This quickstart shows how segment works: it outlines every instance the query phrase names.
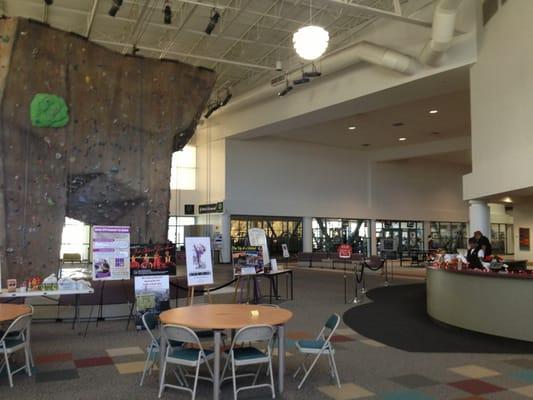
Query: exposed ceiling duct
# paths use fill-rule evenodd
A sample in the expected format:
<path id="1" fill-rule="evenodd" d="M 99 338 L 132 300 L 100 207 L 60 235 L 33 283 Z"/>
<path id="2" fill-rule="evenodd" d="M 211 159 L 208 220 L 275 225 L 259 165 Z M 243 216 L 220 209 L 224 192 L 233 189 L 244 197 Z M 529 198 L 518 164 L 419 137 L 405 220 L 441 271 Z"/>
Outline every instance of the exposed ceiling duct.
<path id="1" fill-rule="evenodd" d="M 425 46 L 420 55 L 421 62 L 428 65 L 436 65 L 444 53 L 448 50 L 452 43 L 454 36 L 457 13 L 458 8 L 462 0 L 440 0 L 437 5 L 434 12 L 433 19 L 432 37 Z"/>
<path id="2" fill-rule="evenodd" d="M 418 63 L 414 58 L 396 51 L 369 42 L 363 41 L 352 46 L 327 56 L 320 61 L 320 72 L 324 75 L 329 75 L 351 66 L 359 62 L 363 61 L 388 68 L 404 74 L 411 74 L 415 73 L 418 67 Z M 236 99 L 229 105 L 225 108 L 224 113 L 235 108 L 241 108 L 259 101 L 269 96 L 273 96 L 280 90 L 274 89 L 270 84 L 266 84 L 245 94 Z M 302 77 L 302 69 L 298 68 L 287 74 L 286 80 L 291 81 Z"/>

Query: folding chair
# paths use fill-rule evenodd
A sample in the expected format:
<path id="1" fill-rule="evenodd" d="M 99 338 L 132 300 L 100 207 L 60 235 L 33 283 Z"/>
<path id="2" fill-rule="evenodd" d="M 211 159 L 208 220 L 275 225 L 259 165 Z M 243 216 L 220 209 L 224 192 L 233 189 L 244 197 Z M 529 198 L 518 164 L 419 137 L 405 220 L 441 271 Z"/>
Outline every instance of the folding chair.
<path id="1" fill-rule="evenodd" d="M 145 329 L 150 337 L 150 344 L 147 348 L 147 356 L 140 382 L 140 386 L 142 386 L 147 372 L 151 374 L 154 366 L 158 361 L 158 356 L 160 349 L 160 340 L 154 335 L 153 331 L 158 327 L 159 323 L 158 314 L 154 312 L 147 312 L 142 315 L 142 322 Z M 184 343 L 176 341 L 170 340 L 168 342 L 172 348 L 180 348 Z M 177 379 L 182 383 L 180 376 L 176 375 Z"/>
<path id="2" fill-rule="evenodd" d="M 0 373 L 6 366 L 10 387 L 13 387 L 13 375 L 25 369 L 28 376 L 31 376 L 31 362 L 28 335 L 28 328 L 31 322 L 32 314 L 25 314 L 15 319 L 9 326 L 0 339 L 0 349 L 3 353 L 4 359 L 0 368 Z M 24 350 L 25 356 L 25 365 L 11 372 L 9 357 L 18 350 Z M 13 334 L 14 331 L 17 334 Z"/>
<path id="3" fill-rule="evenodd" d="M 262 387 L 270 387 L 272 394 L 272 398 L 275 398 L 274 380 L 272 370 L 272 352 L 271 348 L 274 331 L 273 327 L 269 325 L 251 325 L 240 329 L 236 334 L 233 340 L 230 348 L 227 352 L 228 356 L 222 374 L 222 381 L 231 377 L 224 378 L 226 370 L 231 362 L 232 374 L 231 378 L 233 383 L 234 400 L 237 400 L 239 391 Z M 270 383 L 262 384 L 256 384 L 261 368 L 265 363 L 268 367 L 268 374 L 270 378 Z M 255 365 L 260 364 L 255 374 L 251 373 L 246 374 L 236 375 L 236 368 L 242 366 Z M 237 388 L 235 379 L 249 376 L 255 376 L 252 385 Z M 252 346 L 236 347 L 251 342 L 260 342 L 266 344 L 266 348 L 262 350 Z"/>
<path id="4" fill-rule="evenodd" d="M 298 389 L 301 389 L 305 381 L 314 367 L 321 355 L 327 355 L 331 374 L 331 377 L 336 379 L 337 387 L 341 387 L 340 381 L 334 357 L 334 350 L 331 343 L 331 338 L 338 327 L 340 323 L 340 316 L 337 314 L 332 314 L 328 319 L 315 340 L 300 340 L 296 341 L 296 346 L 300 353 L 305 354 L 304 360 L 294 374 L 292 378 L 296 378 L 301 369 L 304 371 L 304 377 L 298 385 Z M 308 369 L 307 367 L 306 369 L 305 362 L 310 355 L 316 355 Z"/>
<path id="5" fill-rule="evenodd" d="M 192 394 L 192 400 L 194 400 L 196 395 L 197 385 L 199 379 L 204 379 L 212 381 L 213 373 L 208 361 L 214 357 L 214 351 L 204 350 L 198 337 L 194 331 L 186 327 L 175 325 L 165 325 L 163 328 L 167 342 L 166 353 L 163 360 L 162 371 L 162 377 L 159 390 L 159 399 L 165 387 L 169 387 L 181 390 L 187 391 Z M 165 375 L 168 363 L 178 366 L 178 371 L 183 379 L 182 386 L 173 385 L 165 383 Z M 186 379 L 189 375 L 185 375 L 179 367 L 195 367 L 195 372 L 193 389 L 189 389 Z M 210 374 L 211 378 L 199 376 L 200 366 L 205 364 Z M 172 347 L 172 341 L 182 342 L 195 347 L 188 348 L 182 347 L 177 349 Z"/>

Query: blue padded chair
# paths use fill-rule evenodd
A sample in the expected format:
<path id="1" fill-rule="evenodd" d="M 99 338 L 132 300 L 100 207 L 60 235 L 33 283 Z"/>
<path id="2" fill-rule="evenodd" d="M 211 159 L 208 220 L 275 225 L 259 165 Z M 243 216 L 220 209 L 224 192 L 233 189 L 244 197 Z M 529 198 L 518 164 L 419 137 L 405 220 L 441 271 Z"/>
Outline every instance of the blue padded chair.
<path id="1" fill-rule="evenodd" d="M 329 365 L 332 378 L 336 379 L 337 386 L 340 388 L 341 386 L 337 368 L 334 358 L 334 352 L 335 352 L 331 343 L 331 339 L 340 323 L 340 316 L 337 314 L 332 314 L 328 319 L 315 340 L 300 340 L 296 341 L 296 346 L 299 352 L 306 355 L 304 359 L 292 377 L 296 378 L 300 371 L 304 371 L 304 375 L 298 386 L 298 390 L 302 387 L 307 378 L 321 356 L 324 355 L 328 356 Z M 315 356 L 308 369 L 305 365 L 307 358 L 313 355 Z"/>
<path id="2" fill-rule="evenodd" d="M 239 391 L 262 387 L 269 387 L 272 393 L 272 398 L 275 398 L 274 380 L 272 370 L 272 343 L 274 332 L 274 328 L 269 325 L 251 325 L 242 328 L 236 333 L 230 348 L 226 353 L 228 356 L 222 374 L 222 381 L 231 377 L 224 378 L 226 371 L 231 363 L 232 374 L 231 378 L 233 383 L 234 400 L 237 400 Z M 260 365 L 255 374 L 246 374 L 236 375 L 237 366 Z M 260 372 L 263 365 L 267 366 L 267 372 L 271 383 L 260 384 L 256 384 Z M 236 379 L 248 376 L 255 376 L 252 385 L 237 388 Z M 258 344 L 262 343 L 265 345 L 264 349 L 260 349 L 251 345 L 252 342 Z"/>
<path id="3" fill-rule="evenodd" d="M 167 341 L 166 353 L 163 360 L 162 371 L 162 377 L 159 390 L 159 398 L 165 387 L 170 387 L 175 389 L 187 391 L 192 394 L 192 400 L 195 399 L 198 381 L 200 379 L 213 380 L 213 373 L 208 361 L 214 357 L 214 352 L 209 350 L 204 350 L 198 337 L 194 331 L 184 326 L 172 325 L 166 325 L 162 327 Z M 177 375 L 180 386 L 165 383 L 165 374 L 169 363 L 177 366 L 182 379 Z M 186 375 L 182 372 L 181 367 L 188 367 L 195 368 L 194 381 L 193 389 L 189 388 L 186 378 L 192 375 Z M 200 367 L 205 364 L 211 377 L 203 377 L 199 376 Z M 180 342 L 184 344 L 181 348 L 172 347 L 172 342 Z M 190 347 L 185 347 L 185 345 L 190 345 Z"/>

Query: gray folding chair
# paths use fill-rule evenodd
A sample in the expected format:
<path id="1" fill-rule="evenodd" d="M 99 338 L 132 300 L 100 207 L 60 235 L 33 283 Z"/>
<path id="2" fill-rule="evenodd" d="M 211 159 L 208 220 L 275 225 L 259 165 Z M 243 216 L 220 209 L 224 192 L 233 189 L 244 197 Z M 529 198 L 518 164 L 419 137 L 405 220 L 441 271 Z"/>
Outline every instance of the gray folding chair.
<path id="1" fill-rule="evenodd" d="M 31 376 L 31 362 L 28 335 L 28 328 L 31 323 L 32 318 L 32 314 L 25 314 L 15 319 L 9 326 L 0 339 L 0 349 L 3 353 L 4 359 L 0 368 L 0 373 L 4 367 L 6 368 L 10 386 L 13 387 L 13 375 L 25 369 L 28 376 Z M 12 372 L 9 360 L 11 355 L 20 350 L 24 350 L 25 356 L 25 364 L 21 367 L 13 371 Z"/>
<path id="2" fill-rule="evenodd" d="M 231 363 L 232 373 L 231 378 L 233 383 L 234 400 L 237 400 L 238 393 L 243 390 L 247 390 L 262 387 L 270 387 L 272 394 L 272 398 L 275 398 L 274 380 L 272 370 L 272 341 L 274 332 L 274 328 L 269 325 L 251 325 L 240 329 L 236 334 L 232 342 L 231 347 L 227 353 L 228 355 L 222 374 L 222 381 L 231 377 L 224 378 L 226 370 Z M 260 365 L 256 373 L 236 375 L 236 368 L 249 365 Z M 262 366 L 267 364 L 270 383 L 260 384 L 256 384 Z M 236 379 L 249 376 L 255 376 L 252 385 L 237 388 Z M 266 347 L 262 349 L 249 345 L 251 343 L 263 343 Z"/>
<path id="3" fill-rule="evenodd" d="M 294 374 L 293 377 L 296 378 L 300 371 L 304 370 L 304 375 L 301 381 L 298 385 L 298 390 L 302 387 L 307 378 L 319 359 L 323 355 L 327 355 L 330 369 L 331 377 L 335 379 L 338 387 L 340 388 L 341 386 L 338 372 L 334 358 L 334 350 L 331 343 L 331 339 L 340 323 L 340 316 L 337 314 L 332 314 L 328 319 L 316 338 L 315 340 L 300 340 L 296 341 L 296 346 L 300 353 L 305 354 L 304 360 Z M 308 369 L 305 365 L 305 362 L 310 355 L 316 355 Z"/>
<path id="4" fill-rule="evenodd" d="M 204 379 L 212 381 L 213 373 L 208 361 L 214 357 L 214 352 L 209 350 L 204 350 L 198 337 L 194 331 L 184 326 L 172 325 L 165 325 L 163 328 L 167 343 L 166 353 L 163 360 L 162 371 L 162 377 L 159 390 L 159 398 L 165 387 L 170 387 L 175 389 L 187 391 L 192 394 L 192 400 L 195 399 L 198 381 L 200 379 Z M 178 372 L 181 373 L 181 379 L 178 378 L 178 382 L 183 384 L 182 386 L 174 385 L 165 383 L 165 376 L 168 364 L 172 364 L 178 367 Z M 193 389 L 189 389 L 186 378 L 193 375 L 185 375 L 182 371 L 180 367 L 188 367 L 195 368 Z M 200 368 L 204 363 L 209 371 L 210 377 L 200 377 L 199 372 Z M 185 343 L 183 347 L 177 348 L 172 347 L 172 341 Z M 185 344 L 192 346 L 185 348 Z"/>
<path id="5" fill-rule="evenodd" d="M 160 339 L 154 335 L 154 331 L 159 325 L 159 320 L 158 313 L 154 312 L 147 312 L 142 315 L 142 323 L 150 338 L 150 343 L 147 349 L 147 356 L 145 362 L 143 371 L 140 382 L 140 386 L 142 386 L 147 372 L 151 374 L 153 367 L 157 364 L 159 357 L 158 357 L 160 349 Z M 168 340 L 169 345 L 174 348 L 180 348 L 184 343 L 171 340 Z M 176 377 L 180 383 L 183 383 L 182 378 L 176 374 Z"/>

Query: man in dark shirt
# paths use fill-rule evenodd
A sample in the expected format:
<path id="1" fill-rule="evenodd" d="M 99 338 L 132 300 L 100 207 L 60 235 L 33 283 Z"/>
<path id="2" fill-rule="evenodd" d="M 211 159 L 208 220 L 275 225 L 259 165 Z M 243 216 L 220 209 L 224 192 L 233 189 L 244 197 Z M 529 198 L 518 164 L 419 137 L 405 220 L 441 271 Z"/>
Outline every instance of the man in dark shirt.
<path id="1" fill-rule="evenodd" d="M 492 247 L 490 243 L 490 240 L 479 231 L 474 232 L 474 237 L 477 242 L 478 248 L 483 249 L 485 257 L 491 255 L 492 253 Z"/>

